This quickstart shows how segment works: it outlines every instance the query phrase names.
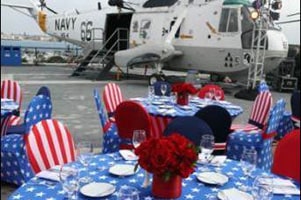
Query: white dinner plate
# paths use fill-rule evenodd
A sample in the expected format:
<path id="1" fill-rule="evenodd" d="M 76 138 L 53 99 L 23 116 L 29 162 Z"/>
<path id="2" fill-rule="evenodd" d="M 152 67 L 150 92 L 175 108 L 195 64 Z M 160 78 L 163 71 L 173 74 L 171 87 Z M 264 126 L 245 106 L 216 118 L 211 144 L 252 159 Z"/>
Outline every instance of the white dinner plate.
<path id="1" fill-rule="evenodd" d="M 114 174 L 112 175 L 123 176 L 129 176 L 135 174 L 136 172 L 134 171 L 135 165 L 125 164 L 117 164 L 109 168 L 109 173 Z M 139 167 L 137 170 L 138 171 Z"/>
<path id="2" fill-rule="evenodd" d="M 229 181 L 228 177 L 220 173 L 212 172 L 204 172 L 197 174 L 197 179 L 200 181 L 204 183 L 211 184 L 223 185 L 224 184 Z"/>
<path id="3" fill-rule="evenodd" d="M 158 106 L 159 108 L 170 109 L 174 107 L 171 105 L 160 105 Z"/>
<path id="4" fill-rule="evenodd" d="M 238 199 L 241 200 L 254 200 L 252 196 L 252 195 L 249 194 L 245 192 L 238 190 L 234 188 L 230 189 L 227 189 L 219 191 L 217 195 L 218 199 L 223 200 L 235 200 L 233 199 L 238 200 Z M 225 192 L 231 192 L 231 196 L 234 198 L 227 198 L 227 196 L 225 196 Z"/>
<path id="5" fill-rule="evenodd" d="M 177 106 L 181 109 L 186 110 L 192 110 L 192 107 L 187 105 L 182 105 L 184 106 L 181 105 Z"/>
<path id="6" fill-rule="evenodd" d="M 152 101 L 151 103 L 154 105 L 161 105 L 165 103 L 162 101 Z"/>
<path id="7" fill-rule="evenodd" d="M 80 192 L 84 195 L 90 197 L 104 197 L 109 195 L 115 192 L 116 188 L 114 185 L 108 183 L 98 182 L 93 182 L 91 183 L 90 183 L 81 187 Z"/>

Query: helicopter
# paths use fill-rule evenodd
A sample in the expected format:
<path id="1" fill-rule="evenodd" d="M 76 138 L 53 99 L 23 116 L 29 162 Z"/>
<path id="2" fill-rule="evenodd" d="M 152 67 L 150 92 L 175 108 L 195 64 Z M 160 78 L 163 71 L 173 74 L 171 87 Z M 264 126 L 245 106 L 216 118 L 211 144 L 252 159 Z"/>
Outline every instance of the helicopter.
<path id="1" fill-rule="evenodd" d="M 91 66 L 95 67 L 95 60 L 99 63 L 96 66 L 106 72 L 116 65 L 118 69 L 127 68 L 152 66 L 157 71 L 149 76 L 149 83 L 166 79 L 162 69 L 180 71 L 192 69 L 220 77 L 229 77 L 233 80 L 245 82 L 250 79 L 250 73 L 254 74 L 255 79 L 278 66 L 288 53 L 288 40 L 274 21 L 278 20 L 279 14 L 275 11 L 281 9 L 281 0 L 275 0 L 268 3 L 262 0 L 256 0 L 252 3 L 246 0 L 144 0 L 127 2 L 123 0 L 109 0 L 105 2 L 95 2 L 95 9 L 86 12 L 75 9 L 71 11 L 60 14 L 48 7 L 45 0 L 36 1 L 29 0 L 31 4 L 27 6 L 2 2 L 1 5 L 27 9 L 43 31 L 54 37 L 83 47 L 84 56 L 72 75 L 78 75 Z"/>

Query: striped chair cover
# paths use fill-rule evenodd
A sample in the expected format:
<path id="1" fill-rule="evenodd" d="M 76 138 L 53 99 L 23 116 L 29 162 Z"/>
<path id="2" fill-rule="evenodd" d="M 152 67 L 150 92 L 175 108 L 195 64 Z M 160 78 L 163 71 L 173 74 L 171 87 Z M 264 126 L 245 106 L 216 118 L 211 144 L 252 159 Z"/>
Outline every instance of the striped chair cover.
<path id="1" fill-rule="evenodd" d="M 1 117 L 1 137 L 5 135 L 6 135 L 8 125 L 10 117 L 10 115 L 5 116 Z"/>
<path id="2" fill-rule="evenodd" d="M 103 98 L 104 102 L 109 118 L 113 117 L 117 106 L 123 101 L 123 98 L 122 93 L 119 86 L 117 84 L 113 83 L 109 83 L 104 87 L 103 94 Z"/>
<path id="3" fill-rule="evenodd" d="M 109 120 L 106 113 L 99 93 L 97 89 L 95 87 L 94 92 L 94 98 L 101 125 L 103 133 L 103 153 L 110 153 L 115 152 L 119 150 L 119 147 L 120 139 L 118 134 L 117 131 L 116 123 L 109 121 Z"/>
<path id="4" fill-rule="evenodd" d="M 222 88 L 220 86 L 213 84 L 208 84 L 206 85 L 200 89 L 199 93 L 198 94 L 199 97 L 203 99 L 204 98 L 206 93 L 209 92 L 209 91 L 212 87 L 214 90 L 218 90 L 221 91 L 221 99 L 219 100 L 224 100 L 225 98 L 224 92 Z"/>
<path id="5" fill-rule="evenodd" d="M 265 80 L 261 80 L 259 85 L 258 86 L 258 92 L 260 92 L 269 91 L 269 87 L 266 82 Z"/>
<path id="6" fill-rule="evenodd" d="M 270 92 L 268 91 L 263 91 L 265 92 L 260 92 L 257 96 L 252 106 L 251 113 L 248 122 L 249 123 L 245 125 L 243 124 L 232 124 L 230 129 L 234 131 L 236 130 L 251 131 L 262 130 L 267 121 L 269 112 L 271 108 L 272 102 L 272 96 Z"/>
<path id="7" fill-rule="evenodd" d="M 150 117 L 148 113 L 142 105 L 136 102 L 132 101 L 124 101 L 118 105 L 116 109 L 115 118 L 119 137 L 121 138 L 120 149 L 133 149 L 132 140 L 133 131 L 136 130 L 145 130 L 147 138 L 151 137 L 151 122 Z"/>
<path id="8" fill-rule="evenodd" d="M 21 109 L 21 105 L 23 96 L 21 88 L 18 82 L 17 81 L 9 80 L 5 80 L 1 81 L 1 98 L 5 98 L 12 99 L 19 104 L 19 112 Z M 21 123 L 21 119 L 20 117 L 15 115 L 11 115 L 11 116 L 8 123 L 10 125 L 16 125 Z"/>
<path id="9" fill-rule="evenodd" d="M 285 107 L 285 100 L 281 99 L 277 101 L 277 102 L 270 112 L 268 122 L 266 127 L 261 131 L 254 133 L 249 133 L 242 131 L 236 131 L 230 134 L 228 139 L 227 146 L 227 154 L 228 158 L 236 160 L 240 160 L 242 152 L 244 148 L 253 148 L 257 150 L 258 158 L 257 163 L 257 167 L 264 169 L 269 171 L 271 167 L 272 161 L 272 143 L 275 136 L 277 128 L 283 115 Z"/>
<path id="10" fill-rule="evenodd" d="M 73 138 L 68 129 L 62 123 L 57 120 L 51 119 L 43 120 L 33 126 L 28 135 L 25 136 L 25 142 L 26 150 L 28 157 L 30 163 L 34 172 L 37 173 L 43 170 L 48 169 L 56 165 L 60 165 L 74 161 L 76 156 L 75 153 L 75 148 Z"/>

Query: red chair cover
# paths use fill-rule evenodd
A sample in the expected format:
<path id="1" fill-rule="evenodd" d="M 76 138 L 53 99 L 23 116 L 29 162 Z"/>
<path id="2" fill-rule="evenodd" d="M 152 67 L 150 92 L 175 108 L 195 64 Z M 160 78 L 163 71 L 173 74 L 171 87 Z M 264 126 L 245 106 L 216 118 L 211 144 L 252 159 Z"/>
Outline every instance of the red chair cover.
<path id="1" fill-rule="evenodd" d="M 128 140 L 128 144 L 121 143 L 120 145 L 120 149 L 133 149 L 133 145 L 131 145 L 133 131 L 136 130 L 145 130 L 147 138 L 151 137 L 150 136 L 151 130 L 151 124 L 150 117 L 146 110 L 139 103 L 132 101 L 124 101 L 116 108 L 115 117 L 117 127 L 119 136 L 123 140 Z"/>
<path id="2" fill-rule="evenodd" d="M 296 129 L 289 133 L 282 138 L 279 142 L 275 152 L 274 159 L 274 160 L 271 171 L 276 174 L 292 178 L 300 183 L 300 129 Z"/>
<path id="3" fill-rule="evenodd" d="M 56 120 L 49 119 L 47 120 L 43 120 L 33 126 L 29 133 L 25 137 L 25 144 L 28 157 L 30 163 L 34 172 L 37 173 L 43 170 L 48 169 L 56 165 L 59 165 L 74 161 L 75 159 L 75 150 L 73 138 L 68 129 L 63 124 Z"/>
<path id="4" fill-rule="evenodd" d="M 200 98 L 204 98 L 206 93 L 209 92 L 210 89 L 213 88 L 217 91 L 218 90 L 220 90 L 222 95 L 221 94 L 221 99 L 219 100 L 224 100 L 225 98 L 223 89 L 219 86 L 217 85 L 212 84 L 209 84 L 205 85 L 205 86 L 201 88 L 198 94 L 198 95 Z"/>

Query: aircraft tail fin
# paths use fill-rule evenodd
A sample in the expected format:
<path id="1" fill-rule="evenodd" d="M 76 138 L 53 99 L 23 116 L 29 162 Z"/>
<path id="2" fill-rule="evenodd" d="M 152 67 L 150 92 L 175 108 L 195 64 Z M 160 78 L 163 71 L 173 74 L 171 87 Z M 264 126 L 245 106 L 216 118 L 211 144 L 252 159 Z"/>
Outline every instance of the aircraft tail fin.
<path id="1" fill-rule="evenodd" d="M 36 2 L 32 0 L 23 1 L 21 0 L 1 0 L 1 6 L 5 6 L 8 7 L 15 9 L 24 9 L 29 11 L 31 17 L 33 17 L 36 21 L 37 19 L 37 17 L 40 10 L 39 10 L 37 2 Z"/>

